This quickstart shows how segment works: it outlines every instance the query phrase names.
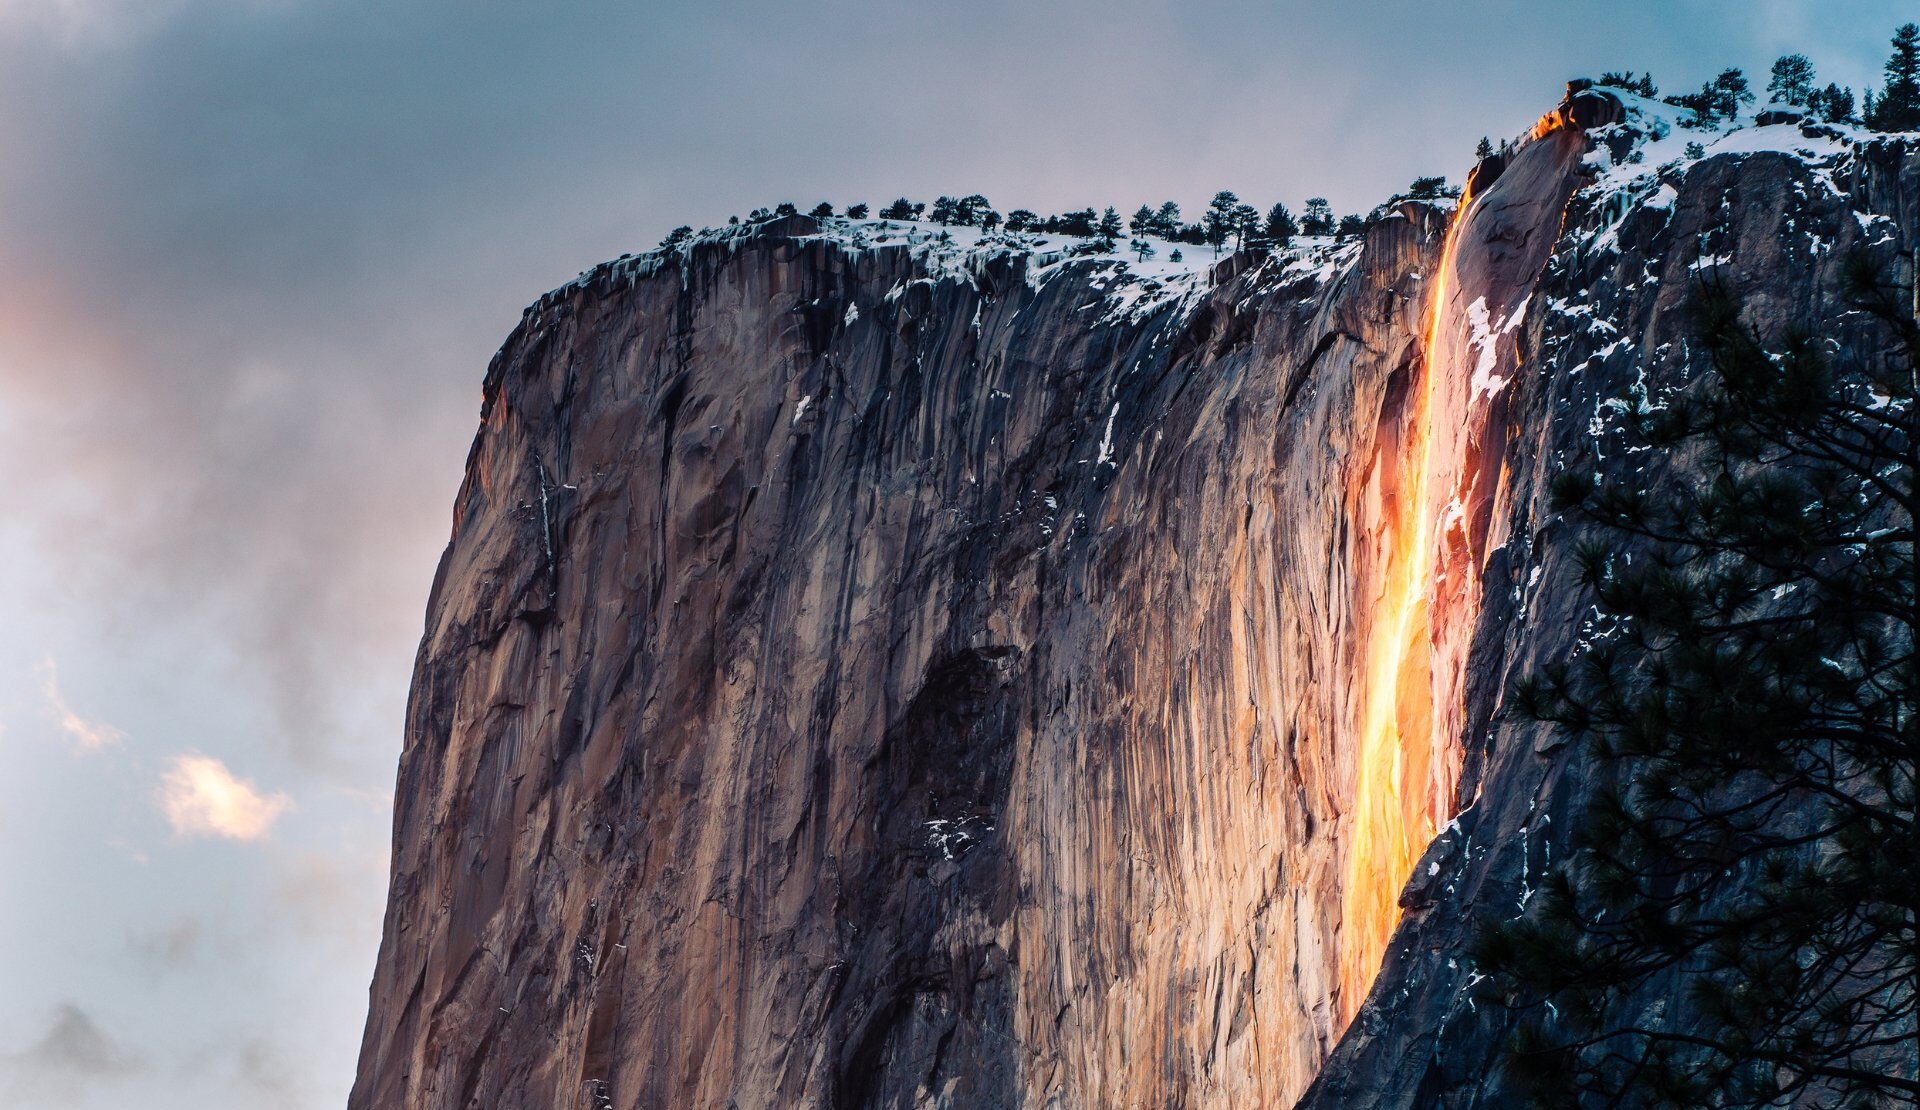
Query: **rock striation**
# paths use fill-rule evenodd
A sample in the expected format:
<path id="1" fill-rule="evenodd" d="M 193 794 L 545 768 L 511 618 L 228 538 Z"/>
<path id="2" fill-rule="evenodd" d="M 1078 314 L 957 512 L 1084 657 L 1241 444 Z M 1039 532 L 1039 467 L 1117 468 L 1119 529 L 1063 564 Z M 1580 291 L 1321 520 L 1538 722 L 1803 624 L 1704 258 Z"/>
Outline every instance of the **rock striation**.
<path id="1" fill-rule="evenodd" d="M 1835 311 L 1846 251 L 1912 251 L 1920 167 L 1904 145 L 1795 123 L 1728 132 L 1696 155 L 1655 104 L 1587 91 L 1500 165 L 1484 167 L 1455 230 L 1451 207 L 1407 202 L 1354 240 L 1173 268 L 1052 252 L 1018 236 L 944 240 L 898 224 L 785 217 L 603 265 L 532 306 L 494 361 L 418 657 L 396 795 L 392 886 L 352 1107 L 1454 1106 L 1490 1103 L 1501 1015 L 1473 1004 L 1463 942 L 1474 916 L 1518 903 L 1577 818 L 1587 779 L 1580 754 L 1499 715 L 1512 674 L 1592 636 L 1567 578 L 1568 542 L 1544 508 L 1556 466 L 1651 467 L 1610 448 L 1616 399 L 1688 376 L 1684 296 L 1702 272 L 1736 284 L 1764 327 Z M 1414 565 L 1422 588 L 1392 675 L 1377 666 L 1395 568 Z M 1397 736 L 1370 776 L 1358 740 L 1379 682 L 1391 681 Z M 1419 860 L 1365 865 L 1359 815 L 1375 802 Z M 1370 942 L 1346 921 L 1357 893 L 1385 906 L 1392 938 Z"/>

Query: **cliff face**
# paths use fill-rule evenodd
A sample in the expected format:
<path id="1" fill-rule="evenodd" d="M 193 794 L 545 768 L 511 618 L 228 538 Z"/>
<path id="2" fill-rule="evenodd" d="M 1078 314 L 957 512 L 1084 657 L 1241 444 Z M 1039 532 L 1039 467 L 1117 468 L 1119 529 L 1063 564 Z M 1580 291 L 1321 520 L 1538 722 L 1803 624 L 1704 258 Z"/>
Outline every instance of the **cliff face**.
<path id="1" fill-rule="evenodd" d="M 353 1107 L 1234 1105 L 1465 1105 L 1482 1096 L 1500 1018 L 1467 1002 L 1461 944 L 1473 914 L 1513 903 L 1578 814 L 1582 757 L 1497 717 L 1499 696 L 1516 668 L 1569 651 L 1583 631 L 1542 491 L 1553 467 L 1606 448 L 1606 399 L 1687 374 L 1683 295 L 1703 256 L 1754 296 L 1763 323 L 1831 309 L 1844 252 L 1883 235 L 1891 251 L 1918 222 L 1905 154 L 1781 128 L 1817 151 L 1709 157 L 1657 175 L 1607 163 L 1650 138 L 1617 123 L 1599 135 L 1560 125 L 1482 179 L 1450 240 L 1448 211 L 1410 204 L 1354 244 L 1227 260 L 1194 275 L 982 243 L 967 251 L 799 216 L 603 267 L 534 305 L 496 359 L 419 656 L 398 785 L 393 883 Z"/>
<path id="2" fill-rule="evenodd" d="M 1547 510 L 1546 483 L 1560 468 L 1578 466 L 1652 486 L 1695 480 L 1670 459 L 1632 453 L 1619 428 L 1623 399 L 1675 389 L 1708 368 L 1693 346 L 1687 301 L 1702 281 L 1722 282 L 1745 307 L 1745 319 L 1765 336 L 1809 326 L 1867 352 L 1871 326 L 1845 302 L 1844 265 L 1856 250 L 1876 256 L 1901 280 L 1910 280 L 1920 224 L 1920 160 L 1910 139 L 1865 140 L 1827 128 L 1787 125 L 1730 136 L 1729 152 L 1643 176 L 1635 164 L 1613 167 L 1572 197 L 1523 324 L 1512 335 L 1521 372 L 1508 384 L 1502 436 L 1486 438 L 1501 457 L 1500 488 L 1515 491 L 1495 509 L 1507 542 L 1489 552 L 1477 585 L 1484 601 L 1471 625 L 1462 690 L 1465 755 L 1458 816 L 1429 847 L 1400 898 L 1408 916 L 1391 942 L 1372 997 L 1323 1068 L 1300 1107 L 1458 1107 L 1506 1105 L 1495 1064 L 1510 1023 L 1505 1012 L 1472 996 L 1476 974 L 1464 951 L 1475 917 L 1516 917 L 1553 861 L 1565 857 L 1599 774 L 1587 753 L 1555 732 L 1502 714 L 1502 700 L 1514 680 L 1541 664 L 1563 660 L 1607 634 L 1576 584 L 1570 528 Z M 1668 982 L 1643 1002 L 1685 1006 L 1684 989 Z M 1624 145 L 1621 127 L 1597 136 Z"/>

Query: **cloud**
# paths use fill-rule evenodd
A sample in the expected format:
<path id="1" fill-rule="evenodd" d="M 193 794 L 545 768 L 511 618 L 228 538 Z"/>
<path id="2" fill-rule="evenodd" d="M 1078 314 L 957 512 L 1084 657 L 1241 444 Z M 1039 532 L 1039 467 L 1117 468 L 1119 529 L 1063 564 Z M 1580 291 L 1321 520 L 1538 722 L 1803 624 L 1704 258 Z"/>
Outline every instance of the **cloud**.
<path id="1" fill-rule="evenodd" d="M 81 752 L 96 753 L 125 741 L 125 734 L 107 724 L 82 718 L 67 702 L 59 687 L 56 664 L 50 658 L 43 661 L 38 668 L 42 692 L 59 727 L 70 743 Z"/>
<path id="2" fill-rule="evenodd" d="M 0 1071 L 8 1080 L 4 1092 L 12 1099 L 46 1100 L 47 1105 L 68 1103 L 93 1081 L 118 1079 L 140 1070 L 146 1064 L 139 1054 L 108 1033 L 85 1010 L 71 1003 L 59 1005 L 45 1033 L 26 1050 L 15 1053 L 0 1053 Z"/>
<path id="3" fill-rule="evenodd" d="M 47 1032 L 22 1056 L 36 1063 L 76 1075 L 120 1075 L 138 1068 L 138 1057 L 106 1033 L 89 1014 L 76 1005 L 69 1003 L 60 1005 Z"/>
<path id="4" fill-rule="evenodd" d="M 297 1087 L 293 1077 L 298 1072 L 285 1054 L 263 1040 L 252 1038 L 241 1045 L 237 1054 L 238 1079 L 250 1093 L 266 1100 L 268 1105 L 290 1107 L 310 1104 L 310 1100 Z"/>
<path id="5" fill-rule="evenodd" d="M 129 939 L 130 946 L 137 957 L 154 970 L 178 970 L 191 965 L 202 946 L 207 930 L 198 918 L 189 915 L 179 917 L 169 925 L 134 932 Z"/>
<path id="6" fill-rule="evenodd" d="M 281 814 L 294 807 L 292 799 L 284 793 L 263 794 L 251 781 L 237 778 L 219 759 L 197 754 L 175 755 L 162 778 L 159 794 L 160 805 L 177 836 L 217 836 L 250 842 L 264 837 Z"/>

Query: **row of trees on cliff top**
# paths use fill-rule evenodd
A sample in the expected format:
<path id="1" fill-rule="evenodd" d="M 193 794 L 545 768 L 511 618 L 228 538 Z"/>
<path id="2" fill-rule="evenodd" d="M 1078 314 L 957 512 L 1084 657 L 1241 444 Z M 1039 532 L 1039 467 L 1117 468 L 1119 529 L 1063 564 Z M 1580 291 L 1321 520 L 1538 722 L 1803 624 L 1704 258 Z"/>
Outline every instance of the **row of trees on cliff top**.
<path id="1" fill-rule="evenodd" d="M 940 196 L 930 204 L 899 198 L 874 212 L 867 203 L 855 203 L 842 210 L 822 201 L 807 212 L 817 220 L 840 216 L 854 220 L 930 221 L 945 227 L 978 227 L 987 231 L 1071 236 L 1089 240 L 1081 249 L 1090 252 L 1115 251 L 1122 236 L 1131 236 L 1129 249 L 1145 258 L 1157 252 L 1150 238 L 1177 244 L 1211 246 L 1217 254 L 1223 247 L 1284 246 L 1301 236 L 1345 239 L 1363 233 L 1370 222 L 1386 210 L 1384 204 L 1368 217 L 1352 214 L 1338 217 L 1326 197 L 1310 198 L 1298 217 L 1282 202 L 1263 210 L 1242 201 L 1236 193 L 1224 190 L 1217 192 L 1196 221 L 1186 221 L 1176 201 L 1141 205 L 1126 219 L 1111 205 L 1100 211 L 1088 208 L 1045 216 L 1027 209 L 1015 209 L 1003 215 L 982 195 Z M 1404 199 L 1436 200 L 1460 195 L 1442 176 L 1419 177 L 1394 202 Z M 785 202 L 771 209 L 757 209 L 746 218 L 750 222 L 800 213 L 797 205 Z M 694 237 L 692 227 L 680 227 L 669 233 L 661 245 L 670 249 Z"/>
<path id="2" fill-rule="evenodd" d="M 865 202 L 839 209 L 824 200 L 806 211 L 814 219 L 841 217 L 852 220 L 929 221 L 945 227 L 978 227 L 987 231 L 1061 235 L 1087 239 L 1083 252 L 1114 251 L 1123 233 L 1132 236 L 1130 249 L 1150 258 L 1156 250 L 1146 240 L 1150 237 L 1177 244 L 1211 245 L 1217 254 L 1225 245 L 1283 247 L 1299 237 L 1328 237 L 1343 240 L 1360 235 L 1394 205 L 1405 200 L 1440 200 L 1459 197 L 1461 191 L 1443 176 L 1423 176 L 1367 215 L 1337 215 L 1326 197 L 1310 197 L 1298 217 L 1282 202 L 1262 211 L 1226 189 L 1215 194 L 1197 221 L 1186 222 L 1176 201 L 1141 205 L 1125 220 L 1112 205 L 1101 211 L 1089 208 L 1044 216 L 1028 209 L 1015 209 L 1002 216 L 983 195 L 941 196 L 930 204 L 901 197 L 875 211 Z M 798 205 L 788 202 L 752 211 L 743 222 L 758 222 L 801 213 Z M 660 247 L 674 249 L 696 237 L 693 227 L 682 225 L 663 237 Z M 1492 153 L 1492 146 L 1483 138 L 1479 157 Z M 729 226 L 743 223 L 741 216 L 729 217 Z"/>
<path id="3" fill-rule="evenodd" d="M 1626 429 L 1646 458 L 1674 464 L 1664 480 L 1638 472 L 1596 481 L 1592 460 L 1573 460 L 1555 485 L 1556 507 L 1577 527 L 1579 578 L 1606 633 L 1516 686 L 1516 710 L 1590 744 L 1598 785 L 1572 845 L 1522 897 L 1520 917 L 1498 912 L 1479 925 L 1471 952 L 1483 998 L 1519 1011 L 1506 1068 L 1540 1106 L 1872 1107 L 1920 1105 L 1920 822 L 1916 815 L 1916 766 L 1920 759 L 1920 567 L 1915 557 L 1920 511 L 1920 333 L 1913 290 L 1863 255 L 1848 264 L 1853 311 L 1826 325 L 1760 336 L 1728 290 L 1709 284 L 1693 302 L 1698 348 L 1712 369 L 1672 394 L 1631 400 Z"/>
<path id="4" fill-rule="evenodd" d="M 1892 52 L 1884 66 L 1884 82 L 1878 90 L 1868 89 L 1857 114 L 1853 87 L 1818 83 L 1815 67 L 1809 57 L 1798 53 L 1781 56 L 1773 63 L 1767 88 L 1769 105 L 1798 109 L 1831 123 L 1856 123 L 1882 132 L 1902 132 L 1920 129 L 1920 26 L 1910 22 L 1897 29 L 1892 39 Z M 1733 118 L 1757 100 L 1742 69 L 1729 67 L 1694 91 L 1664 97 L 1665 102 L 1694 111 L 1688 125 L 1710 128 Z M 1614 71 L 1604 74 L 1599 82 L 1652 99 L 1660 96 L 1650 74 Z"/>

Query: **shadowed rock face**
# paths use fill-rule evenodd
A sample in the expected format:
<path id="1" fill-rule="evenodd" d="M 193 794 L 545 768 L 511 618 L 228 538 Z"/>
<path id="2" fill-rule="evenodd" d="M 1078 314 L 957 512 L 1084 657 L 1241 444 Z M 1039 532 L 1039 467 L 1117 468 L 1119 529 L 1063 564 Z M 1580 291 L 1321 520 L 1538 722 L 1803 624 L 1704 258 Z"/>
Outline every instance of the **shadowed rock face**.
<path id="1" fill-rule="evenodd" d="M 1647 373 L 1681 375 L 1684 289 L 1696 258 L 1723 252 L 1768 323 L 1831 307 L 1838 258 L 1869 233 L 1849 204 L 1915 223 L 1904 155 L 1883 148 L 1853 155 L 1851 198 L 1810 188 L 1802 162 L 1768 154 L 1695 165 L 1669 208 L 1628 213 L 1606 252 L 1577 237 L 1619 217 L 1576 194 L 1585 139 L 1566 131 L 1521 150 L 1468 216 L 1435 346 L 1437 491 L 1464 508 L 1435 556 L 1460 569 L 1435 596 L 1433 698 L 1468 809 L 1416 869 L 1382 977 L 1344 1039 L 1337 972 L 1365 651 L 1392 521 L 1389 467 L 1405 450 L 1428 365 L 1425 327 L 1447 214 L 1412 205 L 1345 251 L 1304 261 L 1241 259 L 1193 295 L 1153 302 L 1113 263 L 983 254 L 959 270 L 900 246 L 849 246 L 798 217 L 642 264 L 611 264 L 536 304 L 496 358 L 420 649 L 399 776 L 392 890 L 352 1107 L 1243 1106 L 1344 1105 L 1466 1105 L 1481 1094 L 1501 1020 L 1466 1006 L 1459 950 L 1473 912 L 1510 903 L 1573 818 L 1585 785 L 1579 755 L 1496 719 L 1500 691 L 1516 667 L 1566 651 L 1579 629 L 1563 539 L 1542 510 L 1551 462 L 1585 450 L 1599 403 Z M 1478 301 L 1503 331 L 1485 368 L 1471 331 Z M 1779 235 L 1782 220 L 1821 228 L 1831 249 L 1812 255 Z M 1605 351 L 1595 318 L 1634 338 Z"/>
<path id="2" fill-rule="evenodd" d="M 1705 275 L 1725 283 L 1746 307 L 1747 320 L 1766 336 L 1809 324 L 1861 351 L 1872 349 L 1867 323 L 1844 304 L 1843 265 L 1856 249 L 1875 254 L 1905 280 L 1920 224 L 1920 161 L 1902 141 L 1879 141 L 1815 159 L 1770 152 L 1707 159 L 1665 176 L 1664 189 L 1630 204 L 1593 189 L 1572 195 L 1555 247 L 1532 294 L 1534 307 L 1512 337 L 1518 369 L 1482 443 L 1501 473 L 1464 671 L 1462 813 L 1431 845 L 1400 897 L 1406 913 L 1368 1002 L 1299 1104 L 1301 1108 L 1502 1106 L 1512 1101 L 1495 1066 L 1511 1017 L 1469 990 L 1476 976 L 1465 950 L 1476 917 L 1514 917 L 1554 860 L 1565 857 L 1600 774 L 1585 752 L 1559 734 L 1502 714 L 1502 699 L 1514 680 L 1540 663 L 1563 659 L 1596 634 L 1575 579 L 1572 533 L 1548 511 L 1547 481 L 1562 466 L 1583 466 L 1650 485 L 1692 481 L 1672 460 L 1628 453 L 1612 406 L 1638 389 L 1654 393 L 1683 384 L 1707 369 L 1689 350 L 1688 298 Z M 1643 1004 L 1684 1007 L 1686 995 L 1679 983 L 1653 983 Z"/>

